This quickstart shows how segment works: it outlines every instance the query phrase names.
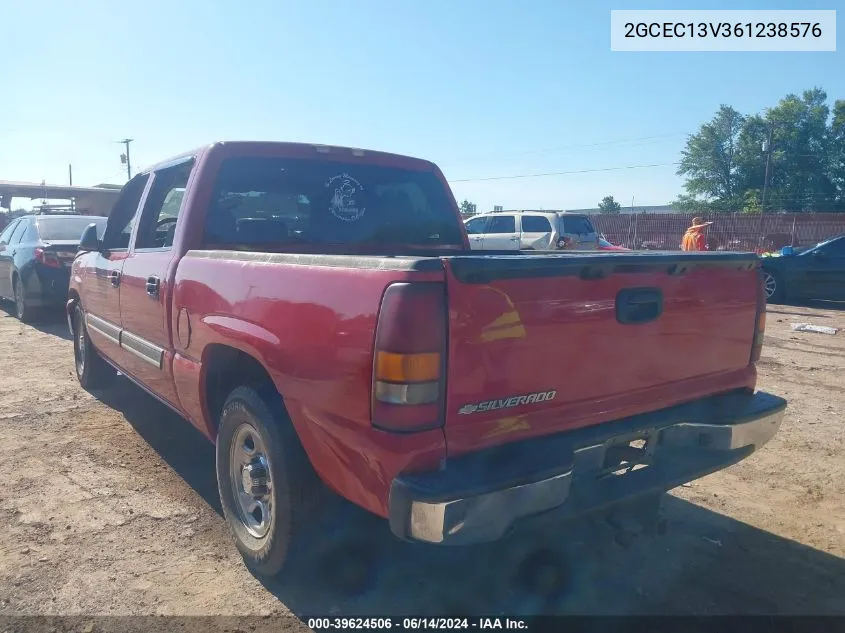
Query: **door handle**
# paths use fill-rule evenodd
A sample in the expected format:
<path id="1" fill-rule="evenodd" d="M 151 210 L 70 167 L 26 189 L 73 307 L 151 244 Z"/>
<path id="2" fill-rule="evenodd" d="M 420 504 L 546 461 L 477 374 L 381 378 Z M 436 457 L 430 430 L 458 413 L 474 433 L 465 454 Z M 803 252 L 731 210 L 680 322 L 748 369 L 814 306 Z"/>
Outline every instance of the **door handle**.
<path id="1" fill-rule="evenodd" d="M 159 294 L 160 284 L 160 279 L 156 276 L 149 276 L 146 281 L 146 291 L 148 295 L 152 297 L 157 298 Z"/>
<path id="2" fill-rule="evenodd" d="M 616 317 L 618 322 L 624 324 L 641 324 L 653 321 L 660 317 L 663 311 L 663 292 L 658 288 L 626 288 L 618 292 L 616 299 Z"/>
<path id="3" fill-rule="evenodd" d="M 113 270 L 108 272 L 108 278 L 110 282 L 113 287 L 118 287 L 120 282 L 120 272 Z"/>

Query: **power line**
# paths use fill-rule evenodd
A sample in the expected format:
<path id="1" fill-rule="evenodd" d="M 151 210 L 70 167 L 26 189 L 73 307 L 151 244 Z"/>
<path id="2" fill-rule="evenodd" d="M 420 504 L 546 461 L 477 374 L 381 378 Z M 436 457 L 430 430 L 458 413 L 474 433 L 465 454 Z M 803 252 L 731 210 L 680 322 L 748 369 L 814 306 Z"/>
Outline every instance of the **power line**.
<path id="1" fill-rule="evenodd" d="M 577 144 L 548 148 L 509 153 L 499 153 L 494 151 L 482 156 L 478 155 L 468 157 L 458 158 L 461 160 L 470 160 L 476 158 L 487 158 L 494 154 L 496 158 L 522 156 L 536 154 L 541 154 L 554 153 L 566 150 L 609 146 L 640 141 L 648 141 L 656 139 L 665 139 L 682 136 L 686 136 L 686 133 L 668 133 L 664 134 L 597 142 L 593 143 Z M 634 146 L 649 143 L 638 143 Z"/>
<path id="2" fill-rule="evenodd" d="M 660 167 L 679 165 L 678 161 L 673 163 L 650 164 L 622 166 L 604 168 L 551 172 L 528 174 L 497 176 L 480 178 L 456 179 L 447 181 L 451 183 L 474 182 L 542 177 L 563 175 L 613 171 Z"/>

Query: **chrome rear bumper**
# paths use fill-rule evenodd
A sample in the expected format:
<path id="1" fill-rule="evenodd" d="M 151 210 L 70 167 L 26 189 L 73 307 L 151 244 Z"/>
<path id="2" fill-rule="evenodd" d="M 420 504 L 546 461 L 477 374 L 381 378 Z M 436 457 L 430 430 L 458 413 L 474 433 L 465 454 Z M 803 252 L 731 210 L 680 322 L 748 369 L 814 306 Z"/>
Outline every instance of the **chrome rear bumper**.
<path id="1" fill-rule="evenodd" d="M 787 401 L 769 394 L 759 393 L 753 395 L 727 396 L 665 410 L 658 413 L 542 439 L 542 446 L 534 440 L 452 460 L 444 470 L 398 478 L 391 487 L 390 518 L 392 532 L 403 539 L 443 544 L 468 544 L 496 540 L 506 534 L 517 521 L 526 517 L 554 512 L 566 520 L 652 492 L 664 491 L 736 463 L 764 445 L 779 431 Z M 647 466 L 619 474 L 606 472 L 609 452 L 623 450 L 634 440 L 644 440 Z M 717 420 L 697 421 L 703 415 L 724 412 Z M 508 464 L 508 469 L 497 469 L 496 464 Z"/>

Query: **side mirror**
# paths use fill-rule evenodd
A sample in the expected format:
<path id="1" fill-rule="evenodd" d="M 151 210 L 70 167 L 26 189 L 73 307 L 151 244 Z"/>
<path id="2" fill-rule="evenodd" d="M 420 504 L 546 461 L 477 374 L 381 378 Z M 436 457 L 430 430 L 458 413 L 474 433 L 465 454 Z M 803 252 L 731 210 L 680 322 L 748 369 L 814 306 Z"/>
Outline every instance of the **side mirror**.
<path id="1" fill-rule="evenodd" d="M 98 252 L 101 247 L 101 243 L 98 237 L 97 226 L 95 223 L 90 223 L 83 232 L 80 241 L 78 251 L 83 252 Z"/>

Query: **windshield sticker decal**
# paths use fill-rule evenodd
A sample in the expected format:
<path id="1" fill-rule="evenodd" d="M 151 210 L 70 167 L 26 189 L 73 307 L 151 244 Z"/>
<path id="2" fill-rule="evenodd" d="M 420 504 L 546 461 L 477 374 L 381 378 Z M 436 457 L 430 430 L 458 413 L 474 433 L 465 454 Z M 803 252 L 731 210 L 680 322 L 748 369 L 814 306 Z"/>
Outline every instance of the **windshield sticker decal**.
<path id="1" fill-rule="evenodd" d="M 345 173 L 331 177 L 326 183 L 326 188 L 333 189 L 333 193 L 330 202 L 330 210 L 333 216 L 342 221 L 347 222 L 353 222 L 358 220 L 364 215 L 366 208 L 358 206 L 355 199 L 356 194 L 363 191 L 362 185 L 354 178 Z"/>

